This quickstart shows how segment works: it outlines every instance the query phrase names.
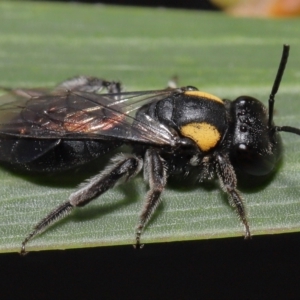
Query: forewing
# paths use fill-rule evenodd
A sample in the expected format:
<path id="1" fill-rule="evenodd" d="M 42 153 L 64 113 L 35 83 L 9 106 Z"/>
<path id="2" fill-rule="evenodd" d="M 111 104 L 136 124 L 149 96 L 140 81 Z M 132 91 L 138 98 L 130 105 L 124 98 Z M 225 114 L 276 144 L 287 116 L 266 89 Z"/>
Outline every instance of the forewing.
<path id="1" fill-rule="evenodd" d="M 121 139 L 124 141 L 132 141 L 158 145 L 171 145 L 175 144 L 174 135 L 169 129 L 149 118 L 143 123 L 136 121 L 134 117 L 137 110 L 142 106 L 149 103 L 163 99 L 175 91 L 169 90 L 160 90 L 162 91 L 133 92 L 114 94 L 98 94 L 83 92 L 67 92 L 56 94 L 42 94 L 32 97 L 16 95 L 11 103 L 0 105 L 0 134 L 5 135 L 34 138 L 56 139 L 60 138 L 75 139 Z M 0 99 L 1 103 L 7 101 L 7 98 Z"/>

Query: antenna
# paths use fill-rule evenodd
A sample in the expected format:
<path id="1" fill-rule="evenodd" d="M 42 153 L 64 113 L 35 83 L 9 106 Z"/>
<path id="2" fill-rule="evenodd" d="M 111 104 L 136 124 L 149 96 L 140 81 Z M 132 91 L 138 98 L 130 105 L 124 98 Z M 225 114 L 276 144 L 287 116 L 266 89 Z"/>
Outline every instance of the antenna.
<path id="1" fill-rule="evenodd" d="M 275 96 L 279 88 L 282 78 L 286 65 L 288 58 L 289 54 L 290 46 L 284 43 L 283 48 L 281 59 L 275 79 L 269 98 L 269 118 L 268 125 L 270 129 L 272 127 L 273 115 L 274 108 Z"/>
<path id="2" fill-rule="evenodd" d="M 274 132 L 279 131 L 293 133 L 299 135 L 300 135 L 300 129 L 298 128 L 287 126 L 275 126 L 272 129 L 271 124 L 273 119 L 273 112 L 274 108 L 275 96 L 279 88 L 280 83 L 285 69 L 286 64 L 288 59 L 290 46 L 285 44 L 283 46 L 283 50 L 281 59 L 277 73 L 273 86 L 269 99 L 269 118 L 268 125 Z"/>

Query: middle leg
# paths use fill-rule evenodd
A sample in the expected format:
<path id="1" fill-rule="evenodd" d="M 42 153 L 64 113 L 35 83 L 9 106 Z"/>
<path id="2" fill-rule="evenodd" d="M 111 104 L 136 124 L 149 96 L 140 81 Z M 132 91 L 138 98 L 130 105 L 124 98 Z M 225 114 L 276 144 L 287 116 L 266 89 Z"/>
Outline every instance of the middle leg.
<path id="1" fill-rule="evenodd" d="M 150 189 L 146 196 L 146 200 L 139 218 L 139 222 L 136 231 L 136 248 L 140 248 L 140 240 L 141 234 L 144 228 L 159 204 L 161 199 L 160 197 L 165 187 L 167 180 L 167 176 L 166 167 L 163 160 L 155 149 L 147 149 L 144 159 L 144 179 L 149 182 Z"/>

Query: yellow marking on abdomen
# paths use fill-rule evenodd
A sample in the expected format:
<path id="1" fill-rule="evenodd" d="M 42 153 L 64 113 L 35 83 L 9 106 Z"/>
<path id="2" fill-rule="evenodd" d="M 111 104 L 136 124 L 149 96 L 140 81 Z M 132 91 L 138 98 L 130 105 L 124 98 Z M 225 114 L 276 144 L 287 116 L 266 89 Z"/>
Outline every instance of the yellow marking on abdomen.
<path id="1" fill-rule="evenodd" d="M 204 98 L 208 98 L 206 99 L 214 101 L 224 104 L 224 102 L 220 98 L 216 96 L 205 92 L 199 91 L 185 91 L 184 94 L 190 96 L 194 96 Z"/>
<path id="2" fill-rule="evenodd" d="M 208 151 L 216 146 L 221 137 L 220 133 L 215 126 L 212 125 L 205 122 L 201 122 L 203 123 L 190 123 L 185 125 L 181 127 L 181 131 L 180 129 L 182 135 L 191 139 L 199 146 L 200 150 L 204 152 Z"/>

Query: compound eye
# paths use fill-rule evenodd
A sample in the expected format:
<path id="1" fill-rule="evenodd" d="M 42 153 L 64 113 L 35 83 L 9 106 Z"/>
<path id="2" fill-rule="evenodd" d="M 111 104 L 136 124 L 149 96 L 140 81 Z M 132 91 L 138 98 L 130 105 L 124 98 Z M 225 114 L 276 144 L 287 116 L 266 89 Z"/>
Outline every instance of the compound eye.
<path id="1" fill-rule="evenodd" d="M 265 147 L 261 149 L 259 147 L 258 148 L 253 145 L 249 145 L 242 143 L 237 145 L 232 149 L 231 156 L 235 166 L 245 174 L 257 176 L 263 176 L 269 174 L 273 170 L 277 163 L 280 157 L 281 152 L 281 148 L 280 143 L 273 144 L 273 150 L 268 152 L 261 150 L 266 149 Z"/>

